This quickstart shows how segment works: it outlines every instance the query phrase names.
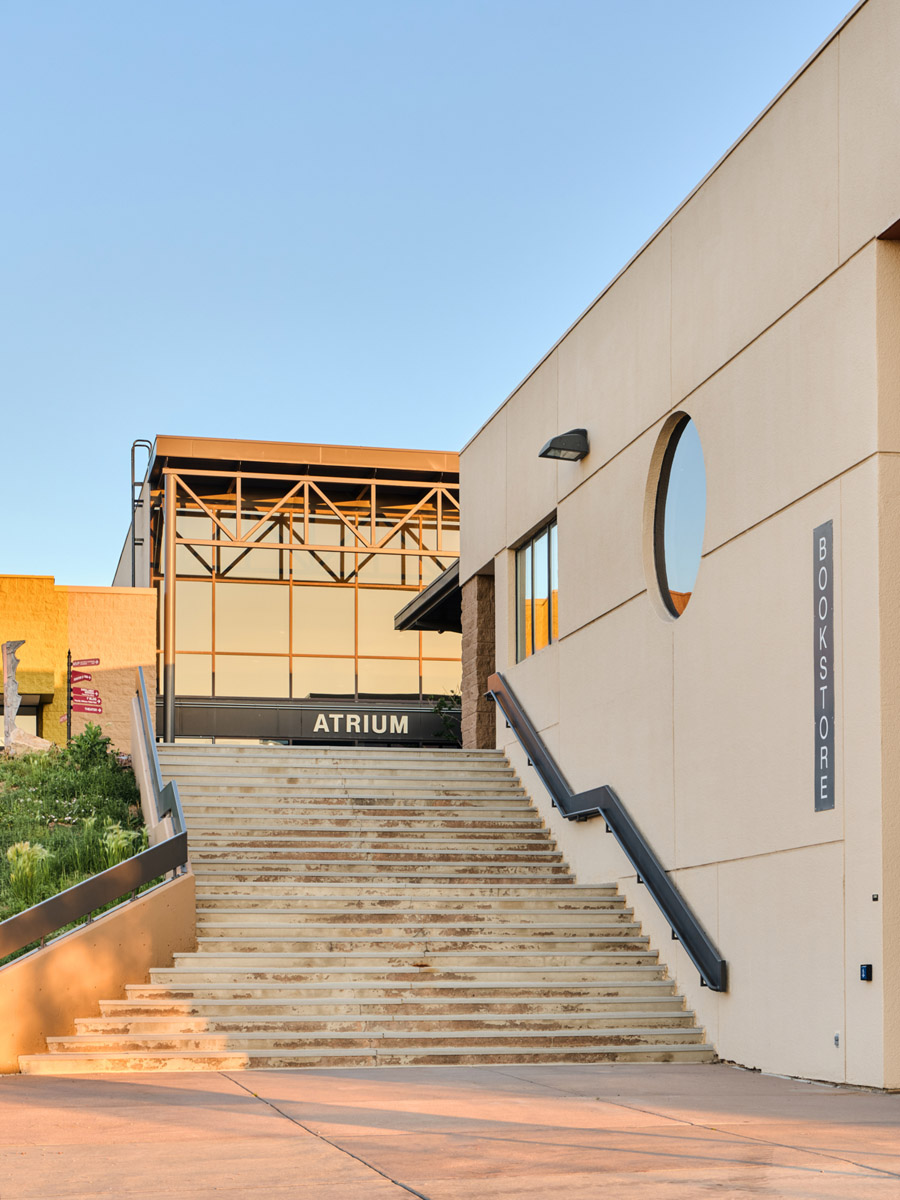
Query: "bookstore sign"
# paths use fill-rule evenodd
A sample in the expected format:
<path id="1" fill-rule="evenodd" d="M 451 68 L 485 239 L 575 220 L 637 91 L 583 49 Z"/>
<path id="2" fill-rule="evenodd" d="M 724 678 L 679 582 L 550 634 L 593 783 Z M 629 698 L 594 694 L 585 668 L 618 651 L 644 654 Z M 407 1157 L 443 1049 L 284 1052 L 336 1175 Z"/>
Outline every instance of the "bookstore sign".
<path id="1" fill-rule="evenodd" d="M 833 562 L 833 521 L 828 521 L 814 529 L 814 693 L 815 737 L 814 802 L 816 811 L 830 810 L 835 807 L 834 720 Z"/>

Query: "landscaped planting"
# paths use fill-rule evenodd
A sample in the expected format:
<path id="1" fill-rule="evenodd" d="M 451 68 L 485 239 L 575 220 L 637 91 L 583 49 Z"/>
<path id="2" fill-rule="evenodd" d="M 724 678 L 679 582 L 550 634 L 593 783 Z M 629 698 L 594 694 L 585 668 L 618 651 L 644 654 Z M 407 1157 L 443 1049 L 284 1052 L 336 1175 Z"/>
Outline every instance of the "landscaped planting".
<path id="1" fill-rule="evenodd" d="M 5 919 L 133 855 L 147 845 L 136 780 L 130 767 L 121 764 L 99 726 L 89 725 L 66 749 L 16 758 L 0 757 L 0 921 Z"/>

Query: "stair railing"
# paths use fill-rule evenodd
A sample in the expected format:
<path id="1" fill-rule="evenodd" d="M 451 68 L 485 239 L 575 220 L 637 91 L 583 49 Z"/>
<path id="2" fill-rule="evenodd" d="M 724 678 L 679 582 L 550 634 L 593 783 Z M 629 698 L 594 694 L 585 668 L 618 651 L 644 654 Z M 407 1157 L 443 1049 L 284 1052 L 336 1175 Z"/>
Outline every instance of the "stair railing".
<path id="1" fill-rule="evenodd" d="M 613 834 L 636 872 L 638 883 L 644 884 L 671 928 L 673 937 L 680 942 L 701 976 L 701 983 L 714 991 L 723 992 L 728 988 L 727 964 L 688 905 L 675 886 L 649 844 L 612 788 L 605 785 L 579 793 L 574 793 L 507 682 L 499 672 L 488 679 L 488 693 L 498 705 L 511 729 L 556 807 L 566 819 L 580 821 L 600 817 L 605 820 L 607 831 Z"/>
<path id="2" fill-rule="evenodd" d="M 146 821 L 149 812 L 156 820 L 147 822 L 152 838 L 155 831 L 159 840 L 149 848 L 0 923 L 0 960 L 23 949 L 33 942 L 39 942 L 42 949 L 47 938 L 75 922 L 90 924 L 95 911 L 131 893 L 130 900 L 135 900 L 141 887 L 164 874 L 173 880 L 188 868 L 188 840 L 177 785 L 173 781 L 163 787 L 142 669 L 138 667 L 133 711 L 132 748 Z"/>

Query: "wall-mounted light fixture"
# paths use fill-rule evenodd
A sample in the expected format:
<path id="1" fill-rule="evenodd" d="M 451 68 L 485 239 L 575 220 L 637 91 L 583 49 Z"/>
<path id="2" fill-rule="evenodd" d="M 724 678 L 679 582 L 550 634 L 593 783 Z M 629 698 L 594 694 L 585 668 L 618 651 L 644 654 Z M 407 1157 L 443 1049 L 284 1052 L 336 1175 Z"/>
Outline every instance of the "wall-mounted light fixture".
<path id="1" fill-rule="evenodd" d="M 578 428 L 552 438 L 542 447 L 539 453 L 539 457 L 572 461 L 577 461 L 586 456 L 589 450 L 588 438 L 586 429 Z"/>

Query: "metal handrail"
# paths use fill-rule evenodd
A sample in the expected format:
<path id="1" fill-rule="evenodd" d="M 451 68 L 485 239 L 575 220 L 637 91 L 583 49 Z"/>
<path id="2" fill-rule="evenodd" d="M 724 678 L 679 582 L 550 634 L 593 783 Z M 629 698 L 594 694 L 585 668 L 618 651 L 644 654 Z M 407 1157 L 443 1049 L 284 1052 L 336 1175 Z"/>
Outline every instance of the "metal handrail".
<path id="1" fill-rule="evenodd" d="M 143 672 L 138 666 L 136 676 L 136 691 L 140 712 L 139 733 L 150 779 L 154 812 L 158 824 L 169 816 L 174 831 L 172 836 L 108 869 L 0 923 L 0 959 L 39 940 L 42 947 L 46 938 L 64 927 L 85 918 L 90 922 L 93 911 L 131 892 L 134 900 L 139 888 L 161 875 L 180 872 L 188 863 L 188 838 L 177 785 L 174 780 L 163 786 Z"/>
<path id="2" fill-rule="evenodd" d="M 727 964 L 672 881 L 613 789 L 606 785 L 575 794 L 503 676 L 496 672 L 488 680 L 488 693 L 498 705 L 557 809 L 569 820 L 584 820 L 601 816 L 636 871 L 638 882 L 643 883 L 700 974 L 702 983 L 711 989 L 720 992 L 728 991 Z"/>
<path id="3" fill-rule="evenodd" d="M 177 784 L 174 780 L 163 786 L 161 772 L 143 670 L 139 665 L 136 671 L 136 688 L 140 711 L 144 750 L 150 778 L 157 820 L 161 821 L 169 815 L 172 819 L 175 833 L 186 832 L 186 827 Z"/>
<path id="4" fill-rule="evenodd" d="M 0 923 L 0 959 L 39 940 L 43 946 L 44 939 L 67 925 L 87 917 L 89 922 L 94 911 L 130 892 L 134 899 L 139 888 L 161 875 L 176 871 L 187 863 L 187 833 L 183 832 L 114 866 Z"/>

